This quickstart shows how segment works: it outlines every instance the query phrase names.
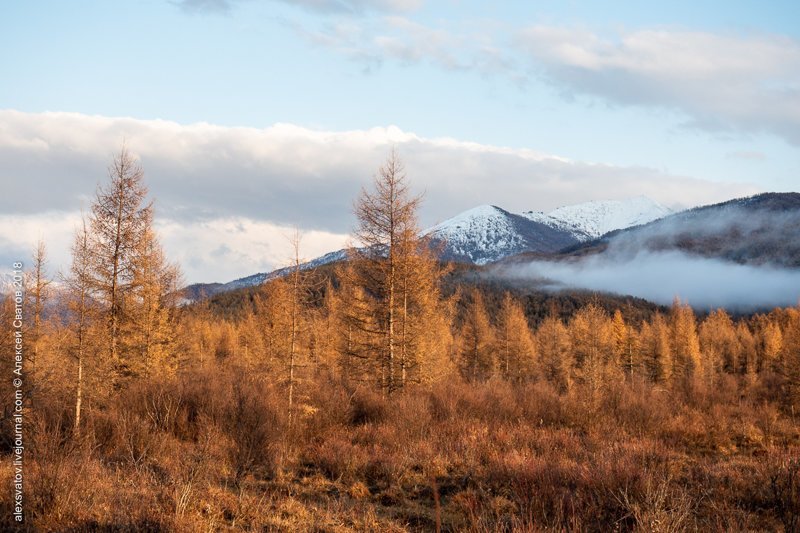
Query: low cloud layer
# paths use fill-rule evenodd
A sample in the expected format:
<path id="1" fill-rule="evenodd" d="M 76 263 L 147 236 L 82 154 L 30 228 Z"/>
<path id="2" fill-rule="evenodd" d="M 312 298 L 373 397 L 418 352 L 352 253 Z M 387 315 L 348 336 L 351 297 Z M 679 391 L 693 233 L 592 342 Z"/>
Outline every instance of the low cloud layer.
<path id="1" fill-rule="evenodd" d="M 782 306 L 792 306 L 800 303 L 800 270 L 750 266 L 687 255 L 679 252 L 658 253 L 641 253 L 633 257 L 610 259 L 604 256 L 594 256 L 579 262 L 534 262 L 524 265 L 499 268 L 493 274 L 520 280 L 527 280 L 553 290 L 575 288 L 637 296 L 667 306 L 677 296 L 699 310 L 708 310 L 721 307 L 737 311 L 750 311 Z"/>
<path id="2" fill-rule="evenodd" d="M 0 110 L 0 181 L 13 185 L 13 194 L 0 195 L 0 213 L 32 226 L 69 234 L 73 226 L 71 219 L 53 220 L 52 212 L 74 215 L 90 206 L 97 184 L 106 181 L 106 167 L 124 139 L 131 151 L 141 159 L 160 222 L 183 227 L 197 239 L 215 232 L 191 232 L 207 223 L 224 227 L 228 220 L 237 219 L 250 228 L 254 239 L 279 233 L 255 229 L 262 223 L 274 228 L 293 228 L 331 236 L 330 246 L 320 252 L 336 249 L 353 226 L 352 203 L 362 186 L 367 186 L 393 146 L 398 149 L 415 190 L 426 193 L 420 220 L 426 227 L 473 206 L 490 202 L 515 212 L 550 209 L 567 204 L 626 195 L 645 195 L 667 205 L 697 205 L 758 192 L 754 185 L 717 183 L 666 174 L 650 168 L 622 167 L 576 162 L 530 150 L 515 150 L 448 139 L 428 139 L 391 127 L 339 132 L 317 131 L 282 123 L 264 129 L 224 127 L 204 123 L 185 125 L 159 120 L 142 120 L 63 113 L 34 114 Z M 227 244 L 229 255 L 215 243 L 175 239 L 174 252 L 179 258 L 204 253 L 206 259 L 186 268 L 188 281 L 228 280 L 228 271 L 235 277 L 251 274 L 255 261 L 242 261 L 240 246 L 250 255 L 262 253 L 249 239 Z M 33 247 L 33 241 L 17 232 L 14 223 L 0 227 L 0 238 L 16 247 Z M 261 270 L 272 268 L 277 253 L 256 261 Z M 227 267 L 214 269 L 211 250 L 221 250 L 218 263 Z M 50 247 L 66 249 L 69 244 L 60 239 Z M 312 258 L 318 248 L 305 252 Z"/>

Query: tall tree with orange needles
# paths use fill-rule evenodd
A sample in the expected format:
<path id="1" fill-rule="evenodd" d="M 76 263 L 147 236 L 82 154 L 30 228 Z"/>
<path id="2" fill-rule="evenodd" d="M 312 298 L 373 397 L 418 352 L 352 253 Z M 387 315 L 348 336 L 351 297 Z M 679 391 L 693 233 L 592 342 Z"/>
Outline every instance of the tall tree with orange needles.
<path id="1" fill-rule="evenodd" d="M 75 236 L 72 248 L 72 263 L 68 274 L 64 277 L 67 299 L 67 307 L 71 316 L 71 329 L 72 338 L 69 344 L 69 350 L 76 362 L 75 397 L 73 432 L 76 437 L 80 437 L 82 407 L 84 396 L 85 368 L 92 345 L 92 332 L 97 316 L 97 308 L 94 287 L 91 242 L 85 219 L 84 219 Z"/>
<path id="2" fill-rule="evenodd" d="M 151 220 L 152 204 L 145 202 L 148 191 L 143 182 L 144 174 L 141 166 L 124 145 L 116 155 L 108 169 L 109 182 L 104 186 L 99 187 L 89 215 L 89 227 L 93 260 L 93 276 L 95 285 L 104 304 L 108 330 L 108 345 L 109 355 L 115 366 L 120 367 L 120 338 L 121 324 L 124 319 L 124 296 L 131 291 L 136 268 L 135 259 L 141 239 Z"/>
<path id="3" fill-rule="evenodd" d="M 88 233 L 91 255 L 91 276 L 96 299 L 101 303 L 105 317 L 108 356 L 114 368 L 112 383 L 118 385 L 122 377 L 148 371 L 150 364 L 164 356 L 164 345 L 173 330 L 169 309 L 175 305 L 180 274 L 177 266 L 168 264 L 153 229 L 153 202 L 148 202 L 143 170 L 137 159 L 123 146 L 108 168 L 109 181 L 98 188 L 89 216 Z"/>
<path id="4" fill-rule="evenodd" d="M 347 356 L 371 367 L 371 373 L 377 374 L 380 387 L 388 394 L 405 387 L 407 383 L 418 380 L 421 353 L 424 346 L 422 325 L 432 308 L 439 304 L 437 279 L 440 274 L 424 240 L 420 238 L 416 213 L 422 197 L 412 195 L 404 167 L 394 149 L 375 177 L 372 191 L 362 190 L 354 206 L 357 223 L 355 235 L 362 247 L 351 250 L 351 265 L 341 270 L 345 319 L 342 329 L 346 331 Z M 348 373 L 354 367 L 347 362 Z"/>

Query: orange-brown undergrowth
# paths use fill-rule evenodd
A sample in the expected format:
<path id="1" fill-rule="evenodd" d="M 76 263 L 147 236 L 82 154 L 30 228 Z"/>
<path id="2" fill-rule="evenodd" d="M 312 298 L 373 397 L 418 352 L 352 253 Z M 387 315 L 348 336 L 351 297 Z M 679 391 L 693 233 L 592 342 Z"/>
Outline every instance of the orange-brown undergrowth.
<path id="1" fill-rule="evenodd" d="M 320 375 L 306 385 L 309 392 L 291 426 L 286 416 L 284 392 L 233 367 L 187 373 L 169 381 L 140 381 L 106 405 L 91 407 L 81 439 L 71 437 L 69 412 L 39 407 L 29 419 L 25 503 L 28 530 L 87 531 L 206 531 L 229 530 L 276 531 L 434 531 L 439 520 L 444 531 L 634 530 L 639 531 L 797 530 L 800 525 L 800 434 L 795 419 L 775 407 L 768 388 L 727 376 L 712 391 L 696 387 L 673 391 L 638 382 L 613 383 L 591 394 L 578 386 L 562 395 L 545 384 L 513 385 L 499 381 L 468 385 L 455 380 L 429 388 L 411 388 L 391 398 Z M 8 455 L 0 472 L 3 487 L 10 487 L 12 472 Z M 11 492 L 4 490 L 0 514 L 11 517 Z M 58 398 L 43 399 L 37 405 L 65 405 Z"/>

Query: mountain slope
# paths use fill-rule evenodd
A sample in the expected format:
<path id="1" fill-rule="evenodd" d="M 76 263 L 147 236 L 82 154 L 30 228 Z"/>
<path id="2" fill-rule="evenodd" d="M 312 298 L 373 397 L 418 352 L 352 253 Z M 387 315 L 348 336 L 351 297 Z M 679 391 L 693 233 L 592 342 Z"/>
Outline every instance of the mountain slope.
<path id="1" fill-rule="evenodd" d="M 617 201 L 590 202 L 560 208 L 547 214 L 531 211 L 518 215 L 492 205 L 482 205 L 459 214 L 423 232 L 441 252 L 441 259 L 482 265 L 522 253 L 551 254 L 565 248 L 589 241 L 599 236 L 600 232 L 645 223 L 669 213 L 668 209 L 653 201 L 643 197 Z M 255 274 L 226 283 L 198 284 L 186 287 L 187 299 L 195 299 L 245 287 L 254 286 L 283 275 L 289 270 L 284 268 L 271 272 Z M 346 251 L 339 250 L 310 261 L 302 268 L 311 268 L 345 259 Z"/>
<path id="2" fill-rule="evenodd" d="M 188 300 L 196 300 L 212 296 L 221 293 L 254 286 L 260 285 L 270 280 L 279 278 L 286 275 L 292 271 L 292 267 L 284 267 L 268 272 L 255 274 L 234 280 L 227 283 L 200 283 L 187 286 L 184 290 L 184 297 Z M 300 266 L 301 270 L 307 270 L 328 264 L 343 260 L 347 257 L 347 250 L 338 250 L 324 255 L 304 263 Z"/>
<path id="3" fill-rule="evenodd" d="M 560 249 L 581 242 L 571 232 L 519 215 L 513 214 L 493 205 L 484 205 L 466 211 L 431 228 L 425 232 L 432 240 L 434 244 L 441 246 L 443 259 L 454 260 L 482 265 L 508 256 L 527 251 L 554 252 Z"/>
<path id="4" fill-rule="evenodd" d="M 736 263 L 758 265 L 762 264 L 795 268 L 800 266 L 800 193 L 765 193 L 757 195 L 692 209 L 663 218 L 641 226 L 611 232 L 599 239 L 566 249 L 564 255 L 573 256 L 597 254 L 624 256 L 632 256 L 642 252 L 655 252 L 678 251 L 697 256 L 720 259 Z"/>
<path id="5" fill-rule="evenodd" d="M 609 232 L 634 226 L 642 225 L 672 214 L 672 210 L 644 196 L 640 196 L 621 200 L 614 200 L 587 202 L 558 208 L 548 213 L 530 211 L 523 213 L 524 217 L 564 230 L 571 231 L 578 240 L 585 241 L 595 239 Z"/>

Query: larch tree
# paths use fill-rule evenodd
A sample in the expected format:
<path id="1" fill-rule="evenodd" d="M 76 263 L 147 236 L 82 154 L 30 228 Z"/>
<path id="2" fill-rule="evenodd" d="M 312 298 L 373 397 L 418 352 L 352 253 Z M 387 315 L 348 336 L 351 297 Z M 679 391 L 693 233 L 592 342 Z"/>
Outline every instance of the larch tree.
<path id="1" fill-rule="evenodd" d="M 447 352 L 448 334 L 450 329 L 449 314 L 440 294 L 439 280 L 447 269 L 440 266 L 433 249 L 427 239 L 417 237 L 419 230 L 415 227 L 408 228 L 400 240 L 398 268 L 399 291 L 398 296 L 398 352 L 400 372 L 400 388 L 405 388 L 408 384 L 439 379 L 447 370 Z"/>
<path id="2" fill-rule="evenodd" d="M 729 315 L 721 308 L 709 314 L 700 325 L 699 334 L 700 349 L 704 362 L 705 375 L 709 385 L 713 385 L 717 374 L 724 372 L 737 374 L 740 368 L 738 339 L 734 325 Z"/>
<path id="3" fill-rule="evenodd" d="M 536 345 L 522 306 L 510 293 L 506 291 L 501 305 L 497 329 L 497 349 L 499 369 L 505 380 L 519 382 L 530 380 L 536 375 Z"/>
<path id="4" fill-rule="evenodd" d="M 31 372 L 34 383 L 36 383 L 37 375 L 37 366 L 41 349 L 43 329 L 44 310 L 50 296 L 50 286 L 51 282 L 47 274 L 47 256 L 45 242 L 39 239 L 33 255 L 33 264 L 26 281 L 26 297 L 32 309 L 32 324 L 27 333 L 30 337 L 29 344 L 31 348 L 29 358 L 31 366 Z"/>
<path id="5" fill-rule="evenodd" d="M 779 373 L 783 378 L 784 397 L 787 409 L 794 415 L 800 408 L 800 308 L 786 309 L 786 321 L 783 333 L 783 347 L 781 357 L 781 363 L 778 368 Z"/>
<path id="6" fill-rule="evenodd" d="M 676 298 L 670 310 L 669 320 L 673 365 L 673 379 L 678 380 L 691 380 L 702 375 L 703 369 L 695 314 L 690 306 L 682 303 Z"/>
<path id="7" fill-rule="evenodd" d="M 291 262 L 290 273 L 282 282 L 286 283 L 288 301 L 283 306 L 287 315 L 285 321 L 287 328 L 284 333 L 285 339 L 285 353 L 283 358 L 287 382 L 287 404 L 288 420 L 291 428 L 294 417 L 295 395 L 298 378 L 297 374 L 300 363 L 300 351 L 301 343 L 300 336 L 306 329 L 306 317 L 304 312 L 310 289 L 307 272 L 302 271 L 303 261 L 300 256 L 300 246 L 301 238 L 300 233 L 296 230 L 290 239 L 293 254 Z"/>
<path id="8" fill-rule="evenodd" d="M 572 385 L 571 372 L 572 365 L 571 361 L 569 336 L 566 328 L 553 308 L 538 328 L 536 335 L 540 365 L 544 377 L 557 389 L 562 392 L 568 391 Z"/>
<path id="9" fill-rule="evenodd" d="M 673 373 L 673 366 L 672 351 L 668 325 L 662 313 L 656 313 L 650 322 L 643 322 L 640 334 L 640 347 L 644 369 L 647 376 L 653 383 L 665 384 L 671 380 Z"/>
<path id="10" fill-rule="evenodd" d="M 772 371 L 776 370 L 777 366 L 783 346 L 783 335 L 779 323 L 771 317 L 761 315 L 757 321 L 757 332 L 756 336 L 757 342 L 757 371 Z"/>
<path id="11" fill-rule="evenodd" d="M 486 381 L 494 373 L 494 332 L 489 320 L 482 294 L 476 287 L 469 292 L 469 298 L 466 303 L 463 322 L 460 333 L 460 368 L 462 376 L 470 382 Z"/>
<path id="12" fill-rule="evenodd" d="M 167 261 L 159 242 L 148 220 L 138 240 L 133 263 L 133 275 L 131 281 L 130 290 L 125 303 L 128 320 L 124 324 L 125 337 L 122 341 L 129 356 L 128 366 L 137 373 L 141 373 L 148 377 L 155 370 L 162 372 L 176 370 L 177 362 L 170 359 L 171 349 L 174 338 L 174 322 L 173 312 L 177 304 L 181 276 L 179 267 Z"/>
<path id="13" fill-rule="evenodd" d="M 627 377 L 630 379 L 638 369 L 640 365 L 638 349 L 638 342 L 636 330 L 625 322 L 622 312 L 617 308 L 612 316 L 611 327 L 611 332 L 614 358 Z"/>
<path id="14" fill-rule="evenodd" d="M 736 334 L 737 342 L 735 348 L 737 352 L 737 360 L 739 364 L 737 372 L 744 375 L 752 382 L 758 370 L 756 342 L 756 338 L 750 328 L 744 321 L 740 321 L 736 326 Z"/>
<path id="15" fill-rule="evenodd" d="M 97 308 L 95 294 L 94 270 L 91 237 L 84 218 L 81 225 L 77 230 L 72 247 L 72 262 L 68 275 L 64 276 L 67 298 L 67 307 L 71 316 L 70 324 L 71 342 L 69 343 L 70 351 L 76 363 L 75 384 L 75 396 L 73 430 L 75 436 L 80 437 L 82 408 L 84 396 L 85 369 L 92 345 L 90 341 L 94 323 L 97 318 Z"/>
<path id="16" fill-rule="evenodd" d="M 385 393 L 390 394 L 404 387 L 410 380 L 412 371 L 420 364 L 422 333 L 429 309 L 438 299 L 434 292 L 438 290 L 437 270 L 431 267 L 432 258 L 425 255 L 426 248 L 419 236 L 416 213 L 422 197 L 412 195 L 402 162 L 394 149 L 375 177 L 373 191 L 362 190 L 354 206 L 357 223 L 355 235 L 361 247 L 352 249 L 350 265 L 340 271 L 345 316 L 344 327 L 348 372 L 353 371 L 353 360 L 367 363 Z"/>
<path id="17" fill-rule="evenodd" d="M 575 360 L 575 368 L 576 378 L 588 386 L 593 395 L 603 387 L 613 351 L 613 342 L 611 328 L 611 322 L 605 311 L 595 304 L 591 303 L 578 310 L 569 325 L 569 332 L 572 344 L 572 349 Z"/>
<path id="18" fill-rule="evenodd" d="M 120 338 L 126 316 L 125 301 L 135 285 L 137 255 L 152 219 L 152 204 L 146 202 L 147 190 L 143 181 L 144 175 L 142 167 L 124 145 L 115 157 L 108 169 L 109 183 L 98 188 L 89 217 L 89 232 L 92 255 L 92 275 L 98 295 L 104 305 L 108 332 L 108 353 L 118 375 L 122 370 L 123 365 L 120 352 Z"/>

